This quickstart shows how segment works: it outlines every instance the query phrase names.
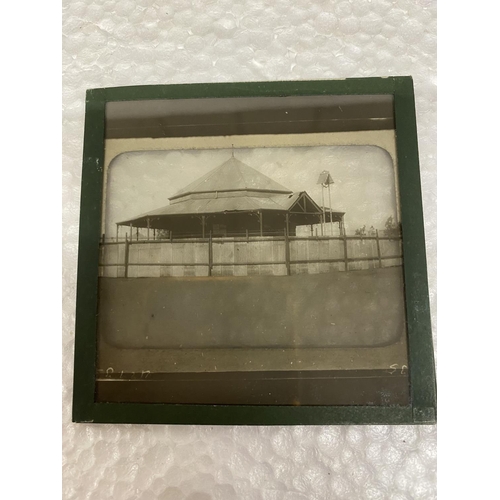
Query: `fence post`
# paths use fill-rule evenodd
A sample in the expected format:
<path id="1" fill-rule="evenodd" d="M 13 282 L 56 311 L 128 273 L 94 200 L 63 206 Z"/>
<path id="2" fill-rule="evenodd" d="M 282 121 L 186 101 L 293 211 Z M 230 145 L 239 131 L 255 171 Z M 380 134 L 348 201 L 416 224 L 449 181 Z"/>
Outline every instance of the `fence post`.
<path id="1" fill-rule="evenodd" d="M 344 250 L 344 255 L 345 271 L 348 271 L 348 255 L 347 240 L 347 236 L 344 232 L 343 238 Z"/>
<path id="2" fill-rule="evenodd" d="M 209 232 L 208 247 L 208 276 L 212 276 L 213 254 L 212 256 L 212 231 Z"/>
<path id="3" fill-rule="evenodd" d="M 124 277 L 127 278 L 128 276 L 129 255 L 129 247 L 130 243 L 127 237 L 127 235 L 125 235 L 125 247 L 124 266 Z"/>
<path id="4" fill-rule="evenodd" d="M 289 238 L 287 229 L 285 227 L 284 231 L 285 251 L 285 261 L 286 265 L 287 275 L 291 275 L 290 258 Z"/>
<path id="5" fill-rule="evenodd" d="M 382 268 L 382 263 L 380 247 L 379 233 L 377 228 L 376 232 L 376 236 L 377 252 L 379 263 L 379 268 Z"/>

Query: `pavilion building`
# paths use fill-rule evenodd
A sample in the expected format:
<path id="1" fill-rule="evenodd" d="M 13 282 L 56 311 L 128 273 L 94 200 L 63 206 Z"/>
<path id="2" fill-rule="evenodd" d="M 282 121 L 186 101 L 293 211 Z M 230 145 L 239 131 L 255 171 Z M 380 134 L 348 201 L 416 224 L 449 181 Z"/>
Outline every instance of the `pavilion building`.
<path id="1" fill-rule="evenodd" d="M 281 236 L 285 233 L 294 237 L 298 226 L 311 226 L 311 233 L 313 225 L 332 222 L 339 225 L 340 235 L 344 232 L 343 224 L 344 213 L 320 206 L 304 191 L 294 192 L 232 156 L 221 165 L 187 186 L 169 198 L 170 204 L 166 206 L 118 223 L 118 226 L 126 226 L 132 228 L 145 228 L 156 233 L 161 229 L 176 238 L 222 237 L 245 236 L 249 237 L 264 236 Z"/>

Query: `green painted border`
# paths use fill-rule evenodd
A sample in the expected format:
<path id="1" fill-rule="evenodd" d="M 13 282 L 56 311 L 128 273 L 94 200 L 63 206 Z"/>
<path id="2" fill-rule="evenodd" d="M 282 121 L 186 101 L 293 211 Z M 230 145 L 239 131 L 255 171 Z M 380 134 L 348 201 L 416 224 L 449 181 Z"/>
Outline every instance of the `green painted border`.
<path id="1" fill-rule="evenodd" d="M 232 83 L 139 86 L 87 90 L 82 179 L 76 315 L 73 402 L 73 422 L 123 423 L 254 425 L 343 424 L 431 424 L 436 422 L 436 387 L 427 277 L 427 273 L 413 84 L 412 77 L 389 77 L 317 81 Z M 310 95 L 345 95 L 394 94 L 396 134 L 400 191 L 404 258 L 404 273 L 408 329 L 411 405 L 403 407 L 349 406 L 301 406 L 172 405 L 166 404 L 94 403 L 95 380 L 98 259 L 103 185 L 105 104 L 112 101 L 222 97 L 264 97 Z"/>

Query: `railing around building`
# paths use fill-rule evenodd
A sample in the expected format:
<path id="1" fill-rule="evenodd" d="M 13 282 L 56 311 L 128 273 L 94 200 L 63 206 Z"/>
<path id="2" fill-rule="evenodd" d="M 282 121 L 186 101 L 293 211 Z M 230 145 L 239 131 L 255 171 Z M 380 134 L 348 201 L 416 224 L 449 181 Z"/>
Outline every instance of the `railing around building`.
<path id="1" fill-rule="evenodd" d="M 209 235 L 205 238 L 196 238 L 140 239 L 106 240 L 101 243 L 100 266 L 100 276 L 107 277 L 214 276 L 278 275 L 309 274 L 389 267 L 402 264 L 402 245 L 400 236 L 385 236 L 378 233 L 368 236 L 290 236 L 284 231 L 282 235 L 251 236 L 247 233 L 240 236 L 220 237 Z"/>

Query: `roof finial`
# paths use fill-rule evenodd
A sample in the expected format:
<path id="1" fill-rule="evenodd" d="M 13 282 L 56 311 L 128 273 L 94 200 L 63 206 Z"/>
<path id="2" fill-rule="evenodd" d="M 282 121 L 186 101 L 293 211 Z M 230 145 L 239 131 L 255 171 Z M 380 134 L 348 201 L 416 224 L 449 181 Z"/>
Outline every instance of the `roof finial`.
<path id="1" fill-rule="evenodd" d="M 234 144 L 232 144 L 232 156 L 234 159 Z"/>

